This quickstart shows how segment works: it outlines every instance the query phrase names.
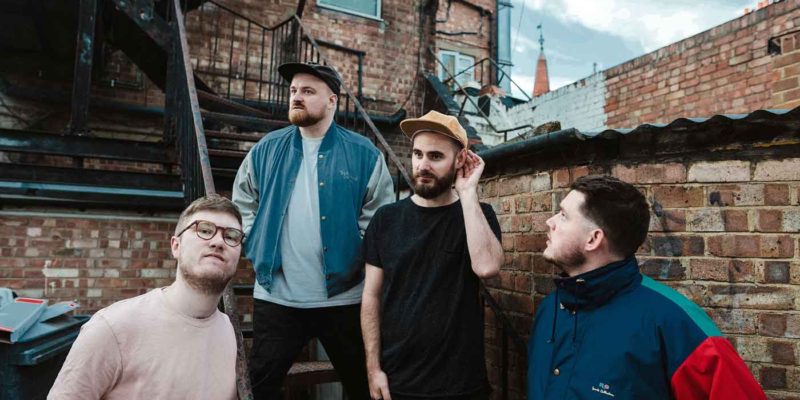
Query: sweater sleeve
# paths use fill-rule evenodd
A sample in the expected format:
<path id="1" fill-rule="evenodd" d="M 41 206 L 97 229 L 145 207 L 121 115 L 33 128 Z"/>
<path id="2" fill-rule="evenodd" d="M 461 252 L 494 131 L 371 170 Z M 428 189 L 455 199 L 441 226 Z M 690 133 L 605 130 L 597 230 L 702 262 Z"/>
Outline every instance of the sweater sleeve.
<path id="1" fill-rule="evenodd" d="M 378 156 L 367 186 L 367 190 L 364 201 L 358 221 L 358 224 L 361 235 L 363 237 L 371 219 L 377 209 L 386 204 L 392 203 L 394 199 L 393 186 L 393 182 L 384 158 L 382 154 Z"/>
<path id="2" fill-rule="evenodd" d="M 764 392 L 729 341 L 720 336 L 710 336 L 697 347 L 672 375 L 671 384 L 675 398 L 681 400 L 707 399 L 712 400 L 751 400 L 766 399 Z"/>
<path id="3" fill-rule="evenodd" d="M 83 326 L 67 357 L 47 398 L 51 400 L 56 399 L 102 399 L 117 383 L 122 373 L 122 360 L 117 340 L 112 330 L 104 318 L 100 315 L 96 315 Z"/>
<path id="4" fill-rule="evenodd" d="M 232 201 L 239 211 L 242 216 L 242 225 L 244 233 L 248 236 L 254 223 L 259 204 L 259 189 L 254 174 L 252 158 L 252 151 L 247 154 L 237 173 L 232 190 Z"/>

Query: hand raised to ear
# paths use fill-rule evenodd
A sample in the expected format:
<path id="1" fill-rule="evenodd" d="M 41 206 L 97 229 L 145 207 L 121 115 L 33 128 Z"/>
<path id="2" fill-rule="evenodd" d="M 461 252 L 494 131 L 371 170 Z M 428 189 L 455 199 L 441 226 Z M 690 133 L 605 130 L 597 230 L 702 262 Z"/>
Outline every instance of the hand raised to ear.
<path id="1" fill-rule="evenodd" d="M 465 159 L 462 168 L 458 169 L 456 173 L 455 185 L 455 189 L 460 196 L 471 191 L 477 191 L 479 181 L 485 166 L 484 161 L 475 153 L 469 150 L 465 150 Z"/>

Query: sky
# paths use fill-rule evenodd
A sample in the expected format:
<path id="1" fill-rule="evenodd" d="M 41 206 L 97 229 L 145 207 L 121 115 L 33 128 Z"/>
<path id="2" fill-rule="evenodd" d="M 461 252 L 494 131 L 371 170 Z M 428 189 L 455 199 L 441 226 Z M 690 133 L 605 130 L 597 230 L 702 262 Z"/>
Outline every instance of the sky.
<path id="1" fill-rule="evenodd" d="M 754 8 L 758 0 L 510 0 L 513 6 L 511 19 L 512 79 L 530 94 L 533 88 L 536 64 L 539 52 L 537 25 L 541 23 L 545 40 L 544 49 L 548 64 L 550 86 L 551 90 L 587 77 L 593 73 L 593 63 L 597 63 L 597 71 L 601 71 L 706 30 L 743 15 L 744 8 Z M 522 96 L 512 84 L 512 93 L 518 97 Z"/>

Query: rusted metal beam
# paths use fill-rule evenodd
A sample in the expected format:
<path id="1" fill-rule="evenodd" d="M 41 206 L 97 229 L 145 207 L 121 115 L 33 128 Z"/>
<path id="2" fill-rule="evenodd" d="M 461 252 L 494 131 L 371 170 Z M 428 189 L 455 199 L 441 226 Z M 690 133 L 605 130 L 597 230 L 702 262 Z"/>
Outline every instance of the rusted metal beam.
<path id="1" fill-rule="evenodd" d="M 177 133 L 185 135 L 192 133 L 196 141 L 197 157 L 196 162 L 199 162 L 202 175 L 202 179 L 206 194 L 216 193 L 203 126 L 195 81 L 190 59 L 183 14 L 178 0 L 172 0 L 171 9 L 174 20 L 173 38 L 174 42 L 173 48 L 176 72 L 171 78 L 178 76 L 182 77 L 184 81 L 174 82 L 181 87 L 177 90 L 188 102 L 188 113 L 184 111 L 182 106 L 176 109 L 183 111 L 183 115 L 178 115 L 178 119 L 184 119 L 183 123 L 188 124 L 188 130 Z M 230 283 L 223 293 L 223 301 L 225 310 L 233 326 L 237 344 L 237 358 L 236 367 L 238 396 L 240 400 L 252 400 L 252 392 L 249 380 L 249 372 L 239 320 L 237 300 Z M 195 165 L 187 165 L 183 168 L 195 168 Z M 178 126 L 182 125 L 181 121 L 178 121 Z"/>
<path id="2" fill-rule="evenodd" d="M 165 20 L 155 13 L 152 0 L 113 0 L 116 9 L 127 15 L 129 19 L 135 23 L 149 37 L 165 51 L 169 51 L 171 43 L 169 26 Z"/>
<path id="3" fill-rule="evenodd" d="M 173 163 L 177 160 L 163 144 L 139 141 L 90 137 L 71 137 L 27 130 L 23 131 L 6 129 L 0 129 L 0 151 L 2 151 L 93 158 L 135 161 L 157 163 Z"/>
<path id="4" fill-rule="evenodd" d="M 69 133 L 82 135 L 90 132 L 87 125 L 88 118 L 94 45 L 97 8 L 97 0 L 80 0 L 80 5 L 76 49 L 71 108 L 71 119 L 69 125 Z"/>

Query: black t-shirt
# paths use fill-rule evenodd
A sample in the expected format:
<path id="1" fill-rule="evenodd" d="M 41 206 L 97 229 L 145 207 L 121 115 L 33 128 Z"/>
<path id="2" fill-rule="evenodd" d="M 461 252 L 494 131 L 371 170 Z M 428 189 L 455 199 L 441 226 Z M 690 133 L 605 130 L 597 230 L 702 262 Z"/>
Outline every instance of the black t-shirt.
<path id="1" fill-rule="evenodd" d="M 472 270 L 466 239 L 463 211 L 460 201 L 446 206 L 429 208 L 418 206 L 409 198 L 380 208 L 373 217 L 364 237 L 363 256 L 366 262 L 384 270 L 381 325 L 381 366 L 388 377 L 390 392 L 403 395 L 436 397 L 469 394 L 486 388 L 483 311 L 479 298 L 479 279 Z M 491 206 L 481 203 L 482 210 L 492 230 L 499 240 L 500 228 Z"/>

